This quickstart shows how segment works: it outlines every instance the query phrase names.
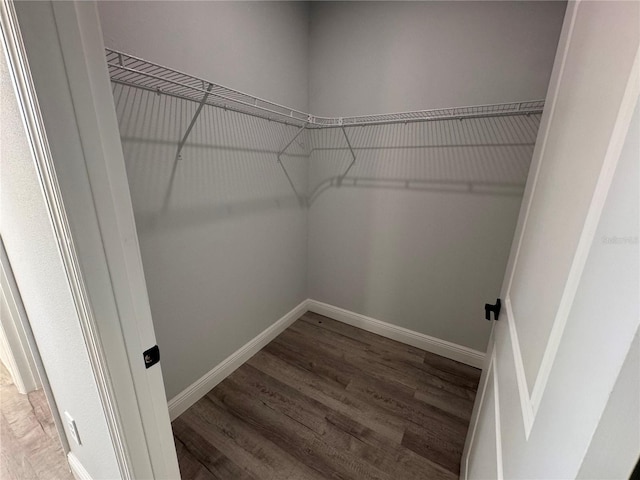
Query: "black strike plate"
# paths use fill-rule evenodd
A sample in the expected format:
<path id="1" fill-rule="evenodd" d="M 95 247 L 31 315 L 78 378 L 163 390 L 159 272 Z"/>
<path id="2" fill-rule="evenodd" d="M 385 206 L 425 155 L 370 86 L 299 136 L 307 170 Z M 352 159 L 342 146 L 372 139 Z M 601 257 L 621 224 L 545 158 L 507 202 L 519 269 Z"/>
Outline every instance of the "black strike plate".
<path id="1" fill-rule="evenodd" d="M 495 304 L 493 305 L 489 304 L 485 304 L 485 319 L 487 320 L 491 320 L 491 311 L 492 313 L 493 311 L 495 320 L 498 320 L 501 308 L 501 301 L 498 297 Z"/>
<path id="2" fill-rule="evenodd" d="M 159 362 L 160 358 L 159 349 L 160 348 L 156 345 L 151 348 L 143 352 L 144 363 L 146 368 L 149 368 Z"/>

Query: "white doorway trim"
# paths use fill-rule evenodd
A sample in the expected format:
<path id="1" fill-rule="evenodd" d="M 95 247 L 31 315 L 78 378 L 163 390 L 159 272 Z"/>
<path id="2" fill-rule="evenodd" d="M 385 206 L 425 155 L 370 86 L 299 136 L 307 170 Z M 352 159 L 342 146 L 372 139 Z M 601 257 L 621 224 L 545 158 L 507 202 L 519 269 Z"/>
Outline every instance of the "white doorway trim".
<path id="1" fill-rule="evenodd" d="M 2 285 L 2 294 L 6 299 L 16 330 L 21 328 L 24 342 L 21 346 L 32 362 L 33 374 L 36 378 L 36 388 L 42 388 L 48 403 L 51 413 L 64 453 L 68 454 L 70 449 L 60 416 L 38 348 L 32 331 L 8 257 L 4 244 L 0 237 L 0 281 Z"/>
<path id="2" fill-rule="evenodd" d="M 28 137 L 40 182 L 46 201 L 69 283 L 82 329 L 110 434 L 115 448 L 116 456 L 122 477 L 126 479 L 133 478 L 130 458 L 128 457 L 118 413 L 112 400 L 115 395 L 109 378 L 105 355 L 102 349 L 82 275 L 78 267 L 78 261 L 65 212 L 49 146 L 24 47 L 13 2 L 0 2 L 2 25 L 2 34 L 10 71 L 22 112 L 22 117 Z"/>
<path id="3" fill-rule="evenodd" d="M 0 294 L 3 307 L 7 309 L 0 316 L 0 348 L 2 352 L 1 359 L 11 375 L 13 382 L 19 393 L 24 395 L 41 388 L 40 375 L 36 365 L 33 351 L 27 335 L 29 335 L 27 318 L 14 282 L 2 240 L 0 236 Z"/>
<path id="4" fill-rule="evenodd" d="M 49 2 L 46 21 L 55 26 L 58 42 L 44 45 L 37 32 L 20 30 L 21 14 L 32 15 L 28 7 L 4 0 L 0 5 L 2 36 L 14 85 L 43 193 L 72 295 L 116 458 L 120 475 L 123 479 L 144 478 L 180 478 L 160 365 L 145 369 L 142 352 L 156 343 L 154 334 L 115 114 L 103 52 L 102 38 L 95 2 Z M 46 123 L 57 120 L 56 104 L 51 102 L 39 103 L 38 94 L 44 99 L 55 98 L 73 111 L 77 136 L 62 138 L 54 128 L 47 137 Z M 81 157 L 54 158 L 50 145 L 74 144 Z M 49 71 L 59 71 L 60 56 L 64 62 L 66 92 L 60 96 L 60 85 L 45 78 Z M 29 37 L 29 48 L 24 47 L 23 34 Z"/>

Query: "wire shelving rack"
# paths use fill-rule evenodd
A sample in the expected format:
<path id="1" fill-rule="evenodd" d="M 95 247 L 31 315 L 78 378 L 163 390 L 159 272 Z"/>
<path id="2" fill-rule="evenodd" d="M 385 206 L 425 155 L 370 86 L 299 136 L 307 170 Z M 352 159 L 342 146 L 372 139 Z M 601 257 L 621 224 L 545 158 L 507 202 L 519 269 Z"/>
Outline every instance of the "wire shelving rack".
<path id="1" fill-rule="evenodd" d="M 112 82 L 195 102 L 199 105 L 193 117 L 177 145 L 170 181 L 163 205 L 163 211 L 167 208 L 182 150 L 204 106 L 208 105 L 277 122 L 286 125 L 297 127 L 297 131 L 288 143 L 277 153 L 276 158 L 296 196 L 303 201 L 282 161 L 282 156 L 299 135 L 307 129 L 341 128 L 352 158 L 346 170 L 338 179 L 338 185 L 344 179 L 356 161 L 356 155 L 345 127 L 381 125 L 421 122 L 538 114 L 542 113 L 544 106 L 544 100 L 540 100 L 484 105 L 479 105 L 382 114 L 345 117 L 326 117 L 316 116 L 294 109 L 233 89 L 112 49 L 106 49 L 106 58 L 110 77 Z"/>
<path id="2" fill-rule="evenodd" d="M 415 111 L 346 117 L 326 117 L 316 116 L 294 109 L 169 68 L 116 50 L 106 49 L 106 55 L 109 73 L 112 82 L 196 102 L 202 105 L 209 105 L 301 128 L 343 128 L 349 126 L 360 126 L 458 119 L 540 114 L 544 107 L 544 100 L 538 100 L 484 105 L 466 106 Z"/>

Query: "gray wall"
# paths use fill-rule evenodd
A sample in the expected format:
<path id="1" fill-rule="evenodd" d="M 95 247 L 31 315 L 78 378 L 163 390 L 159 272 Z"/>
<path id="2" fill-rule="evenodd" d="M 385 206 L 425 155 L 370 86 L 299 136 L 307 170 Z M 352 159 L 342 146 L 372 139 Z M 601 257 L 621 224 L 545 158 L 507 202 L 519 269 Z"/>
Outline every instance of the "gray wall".
<path id="1" fill-rule="evenodd" d="M 0 55 L 0 126 L 0 156 L 2 160 L 0 174 L 0 230 L 7 252 L 51 386 L 57 409 L 61 412 L 68 411 L 76 422 L 82 445 L 69 441 L 71 450 L 94 479 L 119 478 L 119 472 L 81 329 L 52 227 L 16 99 L 9 77 L 4 51 Z M 37 17 L 23 15 L 20 26 L 23 30 L 33 26 L 42 36 L 54 34 L 47 24 L 49 4 L 39 3 L 35 8 L 40 9 L 40 24 L 28 23 Z"/>
<path id="2" fill-rule="evenodd" d="M 206 107 L 193 132 L 169 189 L 175 147 L 195 110 L 195 105 L 118 86 L 114 91 L 142 253 L 168 396 L 173 397 L 307 296 L 479 350 L 485 349 L 489 325 L 482 320 L 482 304 L 498 295 L 538 125 L 539 117 L 349 129 L 359 160 L 342 187 L 336 188 L 336 179 L 349 163 L 346 145 L 338 130 L 304 134 L 285 158 L 299 192 L 309 192 L 309 209 L 301 208 L 273 159 L 294 129 Z M 318 115 L 357 114 L 544 98 L 564 11 L 564 3 L 406 3 L 152 2 L 100 2 L 105 45 Z"/>
<path id="3" fill-rule="evenodd" d="M 110 1 L 98 3 L 105 46 L 183 71 L 250 94 L 305 111 L 308 105 L 307 83 L 308 25 L 308 6 L 305 2 L 233 1 L 200 2 L 196 1 Z"/>
<path id="4" fill-rule="evenodd" d="M 310 191 L 314 192 L 309 211 L 309 297 L 484 352 L 491 325 L 483 320 L 483 303 L 495 300 L 499 294 L 539 122 L 538 116 L 483 120 L 475 120 L 347 129 L 359 158 L 341 187 L 334 179 L 348 166 L 348 151 L 339 130 L 314 137 L 309 176 Z M 352 115 L 545 98 L 563 17 L 565 3 L 475 2 L 408 2 L 404 3 L 318 2 L 311 5 L 309 107 L 314 114 Z"/>
<path id="5" fill-rule="evenodd" d="M 287 143 L 295 128 L 208 107 L 204 109 L 182 153 L 171 188 L 170 181 L 177 144 L 195 112 L 196 104 L 125 87 L 113 88 L 157 340 L 163 355 L 163 371 L 168 398 L 175 396 L 306 298 L 306 210 L 298 201 L 276 161 L 276 152 Z M 101 2 L 99 6 L 106 45 L 301 109 L 307 109 L 307 5 L 294 3 L 158 2 Z M 295 144 L 283 159 L 300 193 L 306 190 L 307 172 L 306 150 Z"/>
<path id="6" fill-rule="evenodd" d="M 435 2 L 311 2 L 310 38 L 309 107 L 315 115 L 342 116 L 539 99 L 545 96 L 566 4 L 560 1 L 544 2 Z"/>
<path id="7" fill-rule="evenodd" d="M 484 352 L 491 325 L 483 319 L 483 304 L 498 297 L 539 123 L 539 115 L 501 119 L 483 119 L 346 129 L 358 158 L 340 187 L 335 176 L 345 170 L 348 160 L 341 131 L 337 130 L 323 132 L 311 144 L 310 189 L 313 193 L 309 211 L 309 291 L 312 298 Z"/>

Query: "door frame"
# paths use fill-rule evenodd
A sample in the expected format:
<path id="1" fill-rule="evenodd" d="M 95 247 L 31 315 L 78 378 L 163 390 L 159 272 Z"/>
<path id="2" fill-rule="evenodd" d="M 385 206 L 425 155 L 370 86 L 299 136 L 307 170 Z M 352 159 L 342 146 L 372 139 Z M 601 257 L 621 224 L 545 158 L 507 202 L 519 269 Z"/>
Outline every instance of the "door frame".
<path id="1" fill-rule="evenodd" d="M 24 31 L 31 38 L 30 51 L 26 47 L 13 1 L 1 1 L 0 8 L 2 38 L 7 54 L 9 67 L 43 194 L 78 316 L 121 477 L 125 479 L 142 478 L 180 478 L 160 364 L 146 370 L 142 353 L 156 343 L 117 123 L 104 52 L 104 48 L 96 4 L 92 2 L 50 2 L 47 21 L 55 25 L 59 45 L 44 45 L 35 32 Z M 56 108 L 48 104 L 48 111 L 42 111 L 38 96 L 56 95 L 56 84 L 49 85 L 41 73 L 47 71 L 47 63 L 57 61 L 50 51 L 56 48 L 63 60 L 78 136 L 73 139 L 57 137 L 54 129 L 48 138 L 44 118 L 57 118 Z M 84 158 L 55 160 L 49 147 L 50 142 L 75 142 L 80 144 Z M 83 175 L 73 179 L 58 165 L 61 161 L 78 162 Z M 40 77 L 33 77 L 34 66 Z"/>
<path id="2" fill-rule="evenodd" d="M 39 370 L 37 361 L 38 353 L 34 348 L 33 338 L 25 311 L 20 298 L 4 246 L 4 242 L 0 236 L 0 295 L 7 308 L 7 315 L 0 317 L 0 343 L 6 355 L 5 366 L 10 372 L 13 382 L 20 394 L 27 394 L 42 387 L 41 377 L 43 376 L 43 371 Z"/>
<path id="3" fill-rule="evenodd" d="M 24 351 L 25 356 L 31 356 L 31 374 L 35 377 L 32 391 L 41 388 L 44 392 L 61 445 L 65 455 L 70 452 L 70 448 L 48 378 L 29 321 L 9 260 L 2 238 L 0 236 L 0 281 L 2 285 L 2 294 L 7 302 L 11 317 L 9 321 L 16 330 L 21 330 L 20 348 Z M 13 383 L 17 383 L 15 377 Z"/>

